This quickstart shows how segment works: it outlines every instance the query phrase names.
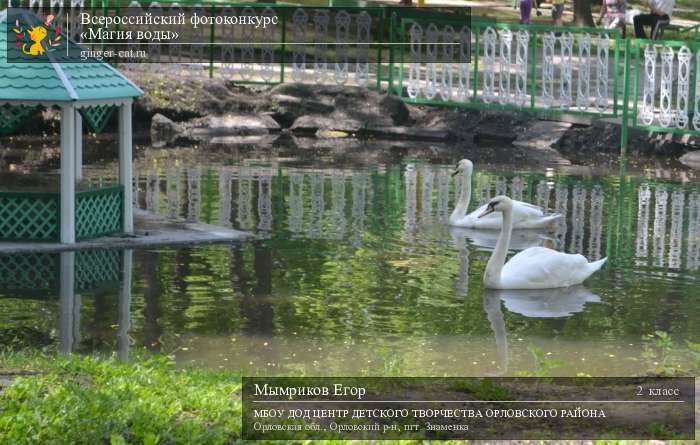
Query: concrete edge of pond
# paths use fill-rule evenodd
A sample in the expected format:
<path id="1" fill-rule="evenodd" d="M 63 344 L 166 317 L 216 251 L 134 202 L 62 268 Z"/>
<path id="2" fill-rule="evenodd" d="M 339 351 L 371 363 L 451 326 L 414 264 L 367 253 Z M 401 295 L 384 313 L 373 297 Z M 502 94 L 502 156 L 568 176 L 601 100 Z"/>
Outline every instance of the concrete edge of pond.
<path id="1" fill-rule="evenodd" d="M 101 249 L 124 249 L 171 245 L 206 244 L 254 239 L 255 235 L 250 233 L 215 225 L 190 222 L 180 219 L 169 218 L 147 211 L 134 209 L 134 223 L 135 231 L 134 235 L 119 235 L 107 236 L 78 242 L 74 244 L 64 244 L 53 242 L 0 242 L 0 254 L 39 252 L 56 252 Z"/>

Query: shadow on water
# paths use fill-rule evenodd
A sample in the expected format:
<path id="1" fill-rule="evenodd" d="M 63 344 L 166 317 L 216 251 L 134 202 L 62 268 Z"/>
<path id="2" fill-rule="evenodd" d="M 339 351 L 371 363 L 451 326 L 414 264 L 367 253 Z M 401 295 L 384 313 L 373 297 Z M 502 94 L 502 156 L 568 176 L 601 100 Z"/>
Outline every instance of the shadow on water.
<path id="1" fill-rule="evenodd" d="M 700 190 L 699 184 L 661 181 L 625 175 L 590 177 L 477 169 L 472 189 L 473 209 L 497 194 L 507 194 L 565 215 L 550 232 L 522 231 L 514 233 L 512 251 L 538 245 L 587 256 L 591 260 L 609 256 L 608 266 L 580 287 L 536 292 L 484 291 L 481 276 L 498 233 L 445 227 L 459 184 L 450 177 L 453 164 L 408 163 L 356 168 L 324 168 L 284 162 L 199 166 L 152 160 L 139 166 L 135 200 L 140 207 L 165 214 L 256 232 L 261 239 L 241 244 L 141 250 L 4 256 L 0 262 L 0 331 L 31 329 L 55 340 L 63 352 L 117 351 L 124 359 L 133 345 L 176 356 L 176 360 L 257 373 L 456 375 L 510 374 L 533 367 L 532 344 L 566 364 L 556 371 L 564 376 L 583 372 L 595 375 L 639 374 L 642 336 L 657 330 L 667 331 L 681 345 L 685 340 L 697 342 L 700 302 L 695 298 L 700 280 Z"/>

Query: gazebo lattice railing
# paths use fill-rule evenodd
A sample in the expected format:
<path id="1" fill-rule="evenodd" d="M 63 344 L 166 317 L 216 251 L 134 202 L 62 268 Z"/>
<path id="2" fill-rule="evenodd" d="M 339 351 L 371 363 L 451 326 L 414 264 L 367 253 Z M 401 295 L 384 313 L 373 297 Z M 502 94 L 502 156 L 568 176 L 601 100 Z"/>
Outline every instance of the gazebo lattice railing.
<path id="1" fill-rule="evenodd" d="M 60 193 L 42 192 L 0 192 L 0 239 L 7 241 L 60 241 Z M 77 241 L 122 232 L 123 186 L 117 185 L 112 187 L 76 192 L 76 221 L 75 228 Z"/>

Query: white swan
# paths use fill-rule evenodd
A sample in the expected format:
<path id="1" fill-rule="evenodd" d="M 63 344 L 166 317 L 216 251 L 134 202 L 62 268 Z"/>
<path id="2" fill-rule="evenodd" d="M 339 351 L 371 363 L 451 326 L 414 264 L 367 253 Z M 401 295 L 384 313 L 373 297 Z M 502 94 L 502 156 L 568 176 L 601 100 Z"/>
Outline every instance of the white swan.
<path id="1" fill-rule="evenodd" d="M 507 263 L 505 262 L 513 226 L 513 200 L 505 196 L 497 196 L 490 201 L 479 218 L 483 217 L 494 212 L 502 213 L 503 225 L 496 247 L 487 264 L 484 275 L 484 283 L 486 288 L 497 289 L 543 289 L 574 286 L 581 283 L 600 268 L 606 262 L 607 258 L 589 263 L 585 257 L 579 254 L 568 254 L 542 247 L 532 247 L 524 250 L 513 256 Z"/>
<path id="2" fill-rule="evenodd" d="M 494 214 L 481 219 L 477 217 L 485 211 L 486 204 L 467 215 L 471 197 L 471 186 L 473 167 L 472 162 L 467 159 L 462 159 L 458 164 L 453 176 L 459 173 L 463 173 L 462 183 L 457 204 L 449 219 L 449 224 L 453 226 L 477 229 L 487 229 L 496 230 L 502 228 L 502 218 L 500 214 Z M 514 201 L 513 214 L 514 229 L 537 229 L 549 227 L 552 222 L 561 217 L 560 213 L 546 216 L 541 208 L 521 201 Z"/>

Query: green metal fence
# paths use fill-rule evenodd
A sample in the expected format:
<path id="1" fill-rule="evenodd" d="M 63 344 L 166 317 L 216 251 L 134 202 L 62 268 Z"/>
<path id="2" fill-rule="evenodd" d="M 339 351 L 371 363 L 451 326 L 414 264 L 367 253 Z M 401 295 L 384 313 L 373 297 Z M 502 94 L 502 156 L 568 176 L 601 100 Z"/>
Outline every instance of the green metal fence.
<path id="1" fill-rule="evenodd" d="M 630 117 L 629 127 L 655 132 L 700 135 L 700 77 L 698 76 L 700 68 L 700 43 L 687 42 L 635 40 L 630 43 L 631 51 L 626 61 L 633 67 L 630 82 L 626 83 L 626 88 L 630 88 Z"/>
<path id="2" fill-rule="evenodd" d="M 208 72 L 209 77 L 217 77 L 243 84 L 280 84 L 290 79 L 297 82 L 312 81 L 318 83 L 330 81 L 340 84 L 354 84 L 375 88 L 380 86 L 382 47 L 385 29 L 385 7 L 368 7 L 350 6 L 337 7 L 327 6 L 303 6 L 269 3 L 180 2 L 167 0 L 155 2 L 136 2 L 117 4 L 103 3 L 102 7 L 91 4 L 91 11 L 106 14 L 117 13 L 126 6 L 142 13 L 176 15 L 183 11 L 183 6 L 192 7 L 200 15 L 249 15 L 278 16 L 280 25 L 266 28 L 238 27 L 227 25 L 214 25 L 189 29 L 189 24 L 176 28 L 178 32 L 194 42 L 209 42 L 209 46 L 190 44 L 153 46 L 149 41 L 149 64 L 137 63 L 130 64 L 132 69 L 147 70 L 155 67 L 159 71 L 164 68 L 157 63 L 167 63 L 166 68 L 184 74 L 199 76 Z M 147 42 L 133 41 L 131 48 L 137 50 Z"/>
<path id="3" fill-rule="evenodd" d="M 127 6 L 139 8 L 144 13 L 177 14 L 184 4 L 196 8 L 203 14 L 276 14 L 282 24 L 271 30 L 234 30 L 232 26 L 218 25 L 199 27 L 197 37 L 209 45 L 165 45 L 150 52 L 156 64 L 129 63 L 133 69 L 160 71 L 165 69 L 194 76 L 208 75 L 239 83 L 277 84 L 287 82 L 354 84 L 379 89 L 385 88 L 410 103 L 527 112 L 621 118 L 621 153 L 625 153 L 629 128 L 666 133 L 700 135 L 700 42 L 696 41 L 697 27 L 687 29 L 688 41 L 655 41 L 623 39 L 620 29 L 523 25 L 475 19 L 466 14 L 436 12 L 430 8 L 297 6 L 262 3 L 184 2 L 118 2 L 103 0 L 78 7 L 108 14 Z M 32 2 L 32 8 L 43 7 L 40 0 Z M 134 41 L 134 49 L 146 43 Z"/>
<path id="4" fill-rule="evenodd" d="M 686 36 L 683 38 L 690 40 L 700 41 L 700 24 L 682 28 L 678 31 L 680 36 Z"/>
<path id="5" fill-rule="evenodd" d="M 60 232 L 60 193 L 26 192 L 0 192 L 0 240 L 7 241 L 58 241 Z M 115 186 L 101 189 L 77 192 L 75 201 L 76 229 L 76 239 L 86 239 L 121 232 L 123 221 L 122 217 L 123 207 L 123 186 Z"/>
<path id="6" fill-rule="evenodd" d="M 451 17 L 422 17 L 413 13 L 411 17 L 403 17 L 398 13 L 397 26 L 399 33 L 400 49 L 397 93 L 408 102 L 417 103 L 532 112 L 582 114 L 603 117 L 618 116 L 620 105 L 618 94 L 621 74 L 619 59 L 622 40 L 620 30 L 511 24 L 494 22 L 457 20 Z M 448 50 L 453 43 L 457 48 Z"/>

